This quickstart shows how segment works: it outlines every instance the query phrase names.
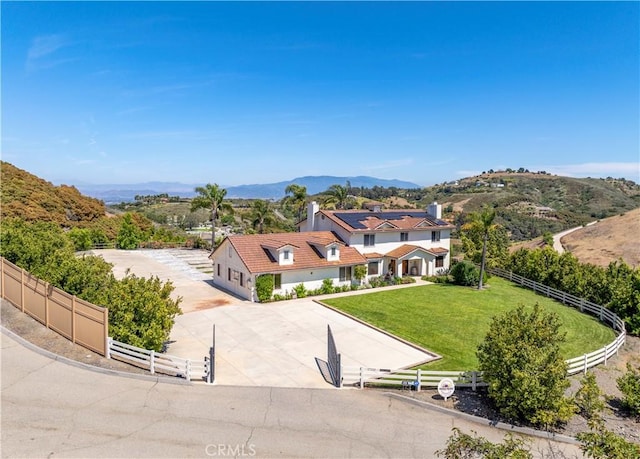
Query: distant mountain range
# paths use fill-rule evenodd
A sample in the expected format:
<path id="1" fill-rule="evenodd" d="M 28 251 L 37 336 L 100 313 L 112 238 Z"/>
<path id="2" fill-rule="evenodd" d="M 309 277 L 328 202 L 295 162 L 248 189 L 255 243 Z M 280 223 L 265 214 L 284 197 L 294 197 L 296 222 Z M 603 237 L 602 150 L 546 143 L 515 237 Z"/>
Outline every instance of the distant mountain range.
<path id="1" fill-rule="evenodd" d="M 383 179 L 367 176 L 348 177 L 326 176 L 305 176 L 282 182 L 262 184 L 254 184 L 234 186 L 223 186 L 227 191 L 227 198 L 280 199 L 285 196 L 285 188 L 292 183 L 307 187 L 307 193 L 311 195 L 324 191 L 334 184 L 345 185 L 348 180 L 352 187 L 372 188 L 376 186 L 388 188 L 393 187 L 406 189 L 423 187 L 411 182 L 389 179 Z M 135 195 L 154 195 L 166 193 L 172 196 L 178 196 L 188 198 L 196 195 L 195 188 L 204 184 L 185 184 L 173 182 L 149 182 L 140 184 L 110 185 L 79 184 L 75 187 L 85 195 L 103 200 L 107 204 L 134 201 Z"/>

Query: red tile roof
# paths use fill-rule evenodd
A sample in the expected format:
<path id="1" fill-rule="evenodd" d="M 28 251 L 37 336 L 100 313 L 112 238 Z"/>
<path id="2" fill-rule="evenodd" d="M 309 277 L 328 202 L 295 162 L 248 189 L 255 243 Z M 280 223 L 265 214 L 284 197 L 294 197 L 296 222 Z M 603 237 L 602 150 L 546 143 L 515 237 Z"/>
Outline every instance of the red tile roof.
<path id="1" fill-rule="evenodd" d="M 337 266 L 347 266 L 367 263 L 366 258 L 355 249 L 347 246 L 330 231 L 315 231 L 311 232 L 281 233 L 245 235 L 230 235 L 209 257 L 213 258 L 218 251 L 224 252 L 224 246 L 231 244 L 247 268 L 252 273 L 271 273 Z M 294 246 L 293 253 L 293 263 L 289 265 L 279 265 L 278 261 L 269 256 L 266 247 L 282 247 L 286 245 Z M 337 242 L 340 246 L 340 261 L 328 261 L 314 246 L 326 246 Z"/>
<path id="2" fill-rule="evenodd" d="M 407 244 L 405 244 L 385 254 L 385 256 L 393 258 L 400 258 L 404 257 L 417 250 L 426 252 L 436 256 L 441 255 L 448 253 L 448 250 L 443 248 L 437 247 L 428 249 L 418 246 Z"/>

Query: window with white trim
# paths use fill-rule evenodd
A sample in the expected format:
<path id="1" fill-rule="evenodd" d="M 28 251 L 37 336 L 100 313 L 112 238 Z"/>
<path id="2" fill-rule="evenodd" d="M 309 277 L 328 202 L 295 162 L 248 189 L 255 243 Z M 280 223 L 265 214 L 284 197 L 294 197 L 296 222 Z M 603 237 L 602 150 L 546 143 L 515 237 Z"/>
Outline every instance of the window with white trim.
<path id="1" fill-rule="evenodd" d="M 281 279 L 282 275 L 280 274 L 274 274 L 274 289 L 276 290 L 280 290 L 282 287 L 282 281 Z"/>
<path id="2" fill-rule="evenodd" d="M 408 233 L 406 232 L 401 232 L 400 235 L 400 240 L 401 242 L 405 242 L 408 241 Z"/>
<path id="3" fill-rule="evenodd" d="M 364 246 L 366 247 L 375 246 L 375 234 L 365 234 L 364 237 Z"/>
<path id="4" fill-rule="evenodd" d="M 434 242 L 439 242 L 441 237 L 441 232 L 439 231 L 432 231 L 431 234 L 431 241 Z"/>
<path id="5" fill-rule="evenodd" d="M 348 281 L 352 279 L 352 269 L 351 265 L 346 267 L 340 267 L 339 270 L 339 280 L 342 281 Z"/>
<path id="6" fill-rule="evenodd" d="M 436 268 L 440 268 L 444 266 L 444 256 L 437 256 L 435 260 L 435 266 Z"/>
<path id="7" fill-rule="evenodd" d="M 379 262 L 375 261 L 374 262 L 370 262 L 368 263 L 368 267 L 367 274 L 370 275 L 378 275 L 379 271 Z"/>

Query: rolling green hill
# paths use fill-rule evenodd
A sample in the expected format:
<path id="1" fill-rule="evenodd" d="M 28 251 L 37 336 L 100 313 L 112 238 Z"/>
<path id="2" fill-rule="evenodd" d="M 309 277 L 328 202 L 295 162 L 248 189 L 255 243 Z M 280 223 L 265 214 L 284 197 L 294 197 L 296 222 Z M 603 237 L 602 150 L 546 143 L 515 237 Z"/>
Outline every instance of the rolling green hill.
<path id="1" fill-rule="evenodd" d="M 494 207 L 498 216 L 497 221 L 508 229 L 514 241 L 532 239 L 541 235 L 547 231 L 552 233 L 625 212 L 640 207 L 640 187 L 632 181 L 621 179 L 574 178 L 540 173 L 495 172 L 467 178 L 457 181 L 426 188 L 419 204 L 423 206 L 433 199 L 439 201 L 448 212 L 449 219 L 455 220 L 457 215 L 476 211 L 487 205 Z"/>

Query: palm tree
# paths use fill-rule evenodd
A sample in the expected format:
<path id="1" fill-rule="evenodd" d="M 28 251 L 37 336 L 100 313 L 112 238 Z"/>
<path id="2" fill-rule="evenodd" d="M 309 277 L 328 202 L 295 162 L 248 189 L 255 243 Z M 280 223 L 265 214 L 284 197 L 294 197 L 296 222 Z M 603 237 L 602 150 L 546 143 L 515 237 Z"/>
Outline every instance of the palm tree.
<path id="1" fill-rule="evenodd" d="M 307 189 L 305 186 L 294 184 L 289 184 L 285 189 L 285 194 L 290 196 L 285 196 L 285 203 L 292 206 L 297 212 L 298 222 L 302 221 L 302 217 L 306 206 L 307 194 Z"/>
<path id="2" fill-rule="evenodd" d="M 479 228 L 483 237 L 483 244 L 481 260 L 480 277 L 478 287 L 479 291 L 483 286 L 483 279 L 485 268 L 487 243 L 490 230 L 494 227 L 493 223 L 496 216 L 495 210 L 486 206 L 485 206 L 480 213 L 474 214 L 473 218 L 474 222 Z"/>
<path id="3" fill-rule="evenodd" d="M 252 225 L 254 228 L 258 227 L 259 234 L 264 234 L 264 226 L 273 223 L 274 219 L 274 212 L 269 201 L 263 200 L 257 200 L 253 203 L 251 215 L 252 221 Z"/>
<path id="4" fill-rule="evenodd" d="M 349 201 L 349 196 L 350 184 L 347 180 L 346 186 L 343 186 L 335 184 L 330 186 L 325 192 L 327 196 L 324 200 L 324 204 L 335 204 L 336 209 L 344 209 Z"/>
<path id="5" fill-rule="evenodd" d="M 212 251 L 215 247 L 215 223 L 218 216 L 225 212 L 233 213 L 233 209 L 229 203 L 223 201 L 228 191 L 217 184 L 207 184 L 203 187 L 196 187 L 195 190 L 198 194 L 191 202 L 191 213 L 202 208 L 211 210 L 212 236 L 211 242 L 212 246 Z"/>

